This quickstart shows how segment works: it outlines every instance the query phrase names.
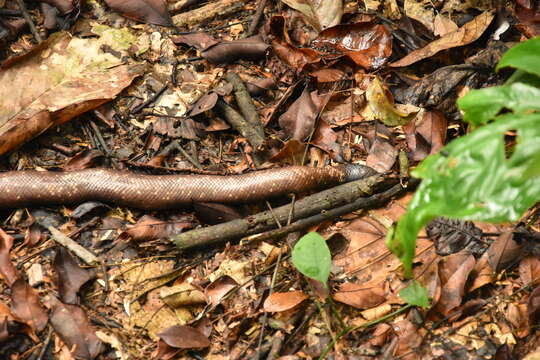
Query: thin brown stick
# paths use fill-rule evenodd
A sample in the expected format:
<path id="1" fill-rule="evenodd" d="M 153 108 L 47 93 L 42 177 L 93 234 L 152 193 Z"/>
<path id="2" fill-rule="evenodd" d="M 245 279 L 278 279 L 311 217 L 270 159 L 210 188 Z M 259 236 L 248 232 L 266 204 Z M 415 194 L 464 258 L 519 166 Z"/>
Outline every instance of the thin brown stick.
<path id="1" fill-rule="evenodd" d="M 261 21 L 264 10 L 266 6 L 267 0 L 259 0 L 257 8 L 255 14 L 254 14 L 250 25 L 246 34 L 246 37 L 249 37 L 255 34 Z"/>
<path id="2" fill-rule="evenodd" d="M 40 43 L 43 41 L 32 19 L 29 14 L 25 4 L 24 5 L 24 0 L 16 0 L 20 10 L 23 16 L 29 27 L 31 32 L 38 43 Z"/>

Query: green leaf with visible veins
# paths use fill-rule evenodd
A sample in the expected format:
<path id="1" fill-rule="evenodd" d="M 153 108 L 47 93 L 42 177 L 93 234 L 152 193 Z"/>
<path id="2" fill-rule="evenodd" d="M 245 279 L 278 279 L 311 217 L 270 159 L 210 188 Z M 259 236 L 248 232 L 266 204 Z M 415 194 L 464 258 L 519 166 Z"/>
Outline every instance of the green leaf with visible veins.
<path id="1" fill-rule="evenodd" d="M 540 76 L 540 36 L 521 43 L 513 47 L 504 54 L 498 64 L 496 69 L 498 70 L 505 67 L 511 67 L 535 74 Z"/>
<path id="2" fill-rule="evenodd" d="M 399 295 L 407 304 L 415 306 L 419 306 L 426 309 L 430 307 L 430 303 L 427 289 L 421 285 L 417 280 L 413 280 L 410 285 L 403 289 L 399 291 Z"/>
<path id="3" fill-rule="evenodd" d="M 475 125 L 482 125 L 493 119 L 501 110 L 506 109 L 514 111 L 516 113 L 522 113 L 534 111 L 540 111 L 540 90 L 532 86 L 521 83 L 515 83 L 510 85 L 486 88 L 477 90 L 472 90 L 463 97 L 458 100 L 458 105 L 464 112 L 463 120 Z"/>
<path id="4" fill-rule="evenodd" d="M 325 239 L 322 236 L 315 232 L 310 232 L 302 237 L 295 245 L 292 252 L 292 261 L 295 267 L 304 275 L 319 281 L 323 283 L 326 288 L 327 286 L 327 282 L 330 272 L 332 262 L 331 259 L 331 254 Z"/>
<path id="5" fill-rule="evenodd" d="M 416 237 L 421 228 L 434 218 L 440 216 L 458 219 L 491 222 L 516 221 L 530 207 L 540 200 L 540 114 L 506 114 L 496 118 L 496 121 L 480 128 L 467 135 L 453 141 L 438 153 L 428 157 L 413 171 L 413 176 L 423 179 L 408 207 L 407 213 L 400 219 L 395 230 L 388 232 L 387 245 L 403 262 L 406 277 L 412 276 L 412 262 L 415 255 Z M 517 131 L 516 146 L 512 149 L 505 149 L 504 138 L 506 131 Z"/>

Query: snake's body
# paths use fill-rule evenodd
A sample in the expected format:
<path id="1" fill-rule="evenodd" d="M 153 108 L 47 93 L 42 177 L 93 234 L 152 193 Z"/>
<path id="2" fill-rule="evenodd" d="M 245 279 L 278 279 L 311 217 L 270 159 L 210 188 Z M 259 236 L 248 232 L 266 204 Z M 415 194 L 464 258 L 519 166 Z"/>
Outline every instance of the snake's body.
<path id="1" fill-rule="evenodd" d="M 342 165 L 329 167 L 317 168 L 296 166 L 252 172 L 240 175 L 217 176 L 213 175 L 146 175 L 123 171 L 100 169 L 89 169 L 66 172 L 14 171 L 0 173 L 0 205 L 4 208 L 17 208 L 31 206 L 58 204 L 74 204 L 92 200 L 107 202 L 123 206 L 145 209 L 160 209 L 173 208 L 197 202 L 210 202 L 237 203 L 255 201 L 270 198 L 289 193 L 300 193 L 330 186 L 362 178 L 374 174 L 373 169 L 360 165 Z"/>

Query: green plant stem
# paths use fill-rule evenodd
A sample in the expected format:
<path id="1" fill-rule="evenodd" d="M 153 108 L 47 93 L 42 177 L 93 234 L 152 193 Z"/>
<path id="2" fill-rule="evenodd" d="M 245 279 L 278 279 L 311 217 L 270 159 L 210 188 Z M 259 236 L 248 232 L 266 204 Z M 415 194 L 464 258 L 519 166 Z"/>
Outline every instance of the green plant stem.
<path id="1" fill-rule="evenodd" d="M 414 306 L 409 304 L 397 310 L 378 319 L 357 326 L 351 327 L 346 328 L 339 333 L 335 337 L 326 347 L 322 354 L 320 355 L 319 360 L 325 359 L 328 354 L 338 340 L 351 332 L 361 328 L 366 328 L 377 324 L 385 321 L 407 310 Z"/>

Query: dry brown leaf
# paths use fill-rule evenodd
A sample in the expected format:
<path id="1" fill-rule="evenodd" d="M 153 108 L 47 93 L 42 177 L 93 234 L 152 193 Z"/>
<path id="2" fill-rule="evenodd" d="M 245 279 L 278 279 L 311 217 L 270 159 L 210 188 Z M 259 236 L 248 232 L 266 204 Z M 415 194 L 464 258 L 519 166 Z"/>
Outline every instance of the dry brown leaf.
<path id="1" fill-rule="evenodd" d="M 540 321 L 540 285 L 532 291 L 527 302 L 527 310 L 529 325 L 532 326 L 538 325 Z"/>
<path id="2" fill-rule="evenodd" d="M 170 327 L 158 334 L 159 338 L 158 347 L 152 358 L 155 359 L 171 359 L 175 356 L 179 349 L 198 349 L 210 346 L 210 342 L 207 336 L 206 336 L 196 329 L 188 326 L 180 325 L 176 325 Z"/>
<path id="3" fill-rule="evenodd" d="M 492 269 L 498 272 L 514 264 L 522 252 L 522 246 L 513 240 L 513 232 L 509 231 L 508 232 L 504 232 L 492 243 L 487 251 L 488 255 L 488 260 Z"/>
<path id="4" fill-rule="evenodd" d="M 303 14 L 308 22 L 318 31 L 320 31 L 324 29 L 338 24 L 341 22 L 341 18 L 343 14 L 343 0 L 281 0 L 292 8 L 297 10 Z"/>
<path id="5" fill-rule="evenodd" d="M 458 27 L 451 19 L 446 16 L 439 14 L 438 13 L 435 17 L 434 22 L 434 35 L 438 36 L 442 36 L 441 37 L 458 29 Z"/>
<path id="6" fill-rule="evenodd" d="M 444 315 L 450 314 L 450 312 L 461 304 L 463 296 L 465 292 L 465 287 L 469 274 L 473 269 L 475 264 L 475 260 L 473 256 L 462 252 L 450 255 L 445 257 L 440 268 L 439 273 L 442 283 L 441 295 L 439 301 L 435 306 L 435 309 Z"/>
<path id="7" fill-rule="evenodd" d="M 10 251 L 13 245 L 13 237 L 4 232 L 1 228 L 0 231 L 0 273 L 6 283 L 10 286 L 20 277 L 19 273 L 12 263 L 10 255 Z"/>
<path id="8" fill-rule="evenodd" d="M 192 33 L 186 34 L 176 36 L 171 39 L 176 44 L 184 44 L 195 47 L 198 51 L 203 51 L 212 46 L 220 42 L 213 37 L 203 32 L 196 32 Z"/>
<path id="9" fill-rule="evenodd" d="M 430 0 L 405 0 L 403 6 L 405 14 L 409 17 L 416 20 L 421 23 L 429 30 L 432 32 L 434 31 L 434 26 L 435 12 L 433 6 L 433 2 Z"/>
<path id="10" fill-rule="evenodd" d="M 493 12 L 484 12 L 458 29 L 452 32 L 447 34 L 441 38 L 434 41 L 422 48 L 414 51 L 410 53 L 403 58 L 389 65 L 393 67 L 402 67 L 407 66 L 419 61 L 430 57 L 443 50 L 466 45 L 471 43 L 480 37 L 490 24 L 494 17 Z"/>
<path id="11" fill-rule="evenodd" d="M 342 152 L 342 148 L 338 141 L 338 135 L 329 125 L 326 121 L 320 119 L 317 126 L 316 130 L 313 135 L 312 143 L 330 155 L 331 159 L 337 162 L 345 162 L 341 154 Z"/>
<path id="12" fill-rule="evenodd" d="M 281 150 L 270 159 L 271 162 L 278 163 L 284 165 L 301 165 L 304 155 L 306 144 L 296 139 L 291 139 L 286 142 Z"/>
<path id="13" fill-rule="evenodd" d="M 126 64 L 123 55 L 127 54 L 127 50 L 137 38 L 128 31 L 100 26 L 93 29 L 102 36 L 98 38 L 76 38 L 65 32 L 55 33 L 29 54 L 15 58 L 7 63 L 0 75 L 0 97 L 2 101 L 0 108 L 0 155 L 13 149 L 50 128 L 63 123 L 84 112 L 94 108 L 112 99 L 136 77 L 143 73 L 143 66 Z M 119 53 L 118 57 L 104 51 L 103 47 L 109 47 Z"/>
<path id="14" fill-rule="evenodd" d="M 532 286 L 534 287 L 540 283 L 540 260 L 535 257 L 530 256 L 521 260 L 519 266 L 519 275 L 522 286 Z"/>
<path id="15" fill-rule="evenodd" d="M 393 326 L 394 330 L 398 338 L 398 343 L 396 348 L 392 355 L 401 359 L 405 359 L 410 360 L 417 359 L 415 351 L 421 344 L 423 340 L 422 334 L 424 331 L 420 329 L 410 321 L 406 319 L 396 322 Z"/>
<path id="16" fill-rule="evenodd" d="M 359 23 L 357 24 L 338 25 L 325 30 L 320 33 L 318 38 L 313 41 L 313 46 L 320 49 L 333 49 L 347 56 L 357 64 L 367 69 L 377 69 L 384 65 L 392 53 L 392 38 L 390 32 L 383 25 L 368 23 Z"/>
<path id="17" fill-rule="evenodd" d="M 18 279 L 13 284 L 11 288 L 11 299 L 12 301 L 11 306 L 12 314 L 22 320 L 34 330 L 40 331 L 44 329 L 48 321 L 48 316 L 45 309 L 40 302 L 38 293 L 32 288 L 29 285 L 24 279 Z"/>
<path id="18" fill-rule="evenodd" d="M 289 310 L 295 307 L 309 297 L 301 291 L 291 291 L 289 292 L 283 292 L 285 293 L 276 292 L 272 293 L 265 301 L 263 307 L 265 311 L 270 312 L 280 312 Z"/>
<path id="19" fill-rule="evenodd" d="M 170 307 L 174 309 L 179 307 L 197 305 L 206 304 L 206 298 L 203 292 L 199 289 L 191 284 L 184 282 L 183 283 L 169 287 L 162 287 L 160 290 L 160 296 L 165 303 Z"/>
<path id="20" fill-rule="evenodd" d="M 379 286 L 360 285 L 353 283 L 347 282 L 340 285 L 338 291 L 333 296 L 334 300 L 341 302 L 359 309 L 368 309 L 379 305 L 386 300 L 385 292 L 383 288 Z"/>
<path id="21" fill-rule="evenodd" d="M 307 86 L 303 91 L 298 99 L 294 101 L 287 111 L 279 117 L 279 125 L 286 133 L 290 138 L 302 141 L 306 139 L 312 132 L 318 115 L 324 104 L 326 96 L 319 95 L 317 91 L 310 91 Z"/>
<path id="22" fill-rule="evenodd" d="M 64 171 L 73 171 L 96 167 L 99 161 L 103 160 L 105 156 L 102 151 L 95 149 L 87 149 L 80 152 L 68 160 L 68 162 L 63 166 Z"/>
<path id="23" fill-rule="evenodd" d="M 414 120 L 403 126 L 403 130 L 405 134 L 408 148 L 411 153 L 411 158 L 415 161 L 423 160 L 427 155 L 435 153 L 444 146 L 446 140 L 447 128 L 447 120 L 443 113 L 436 110 L 430 111 L 426 110 L 419 113 L 419 116 Z"/>
<path id="24" fill-rule="evenodd" d="M 79 300 L 77 294 L 81 286 L 94 277 L 93 271 L 82 269 L 71 255 L 61 246 L 54 259 L 53 266 L 57 275 L 57 282 L 60 298 L 64 303 L 71 304 L 78 304 Z"/>
<path id="25" fill-rule="evenodd" d="M 229 276 L 222 276 L 207 286 L 205 290 L 205 295 L 209 303 L 215 306 L 219 304 L 221 300 L 227 293 L 239 285 L 234 279 Z"/>
<path id="26" fill-rule="evenodd" d="M 472 283 L 468 289 L 470 292 L 494 281 L 496 274 L 494 270 L 491 266 L 488 259 L 488 252 L 486 251 L 478 260 L 471 274 Z"/>
<path id="27" fill-rule="evenodd" d="M 55 331 L 72 351 L 77 359 L 91 360 L 97 357 L 102 352 L 102 343 L 97 337 L 87 315 L 84 310 L 77 306 L 64 304 L 55 298 L 51 300 L 52 313 L 51 314 L 51 323 Z"/>
<path id="28" fill-rule="evenodd" d="M 105 0 L 106 3 L 110 8 L 126 17 L 137 21 L 164 26 L 173 26 L 173 22 L 167 8 L 167 2 L 164 0 Z"/>
<path id="29" fill-rule="evenodd" d="M 189 222 L 183 221 L 165 222 L 149 215 L 144 215 L 133 225 L 125 232 L 132 240 L 139 242 L 147 241 L 157 239 L 167 238 L 167 237 L 181 233 L 183 230 L 192 226 Z"/>
<path id="30" fill-rule="evenodd" d="M 398 155 L 398 151 L 392 144 L 390 138 L 391 135 L 387 128 L 377 123 L 376 128 L 377 135 L 376 133 L 375 139 L 369 151 L 365 164 L 380 173 L 385 173 L 393 167 Z"/>

